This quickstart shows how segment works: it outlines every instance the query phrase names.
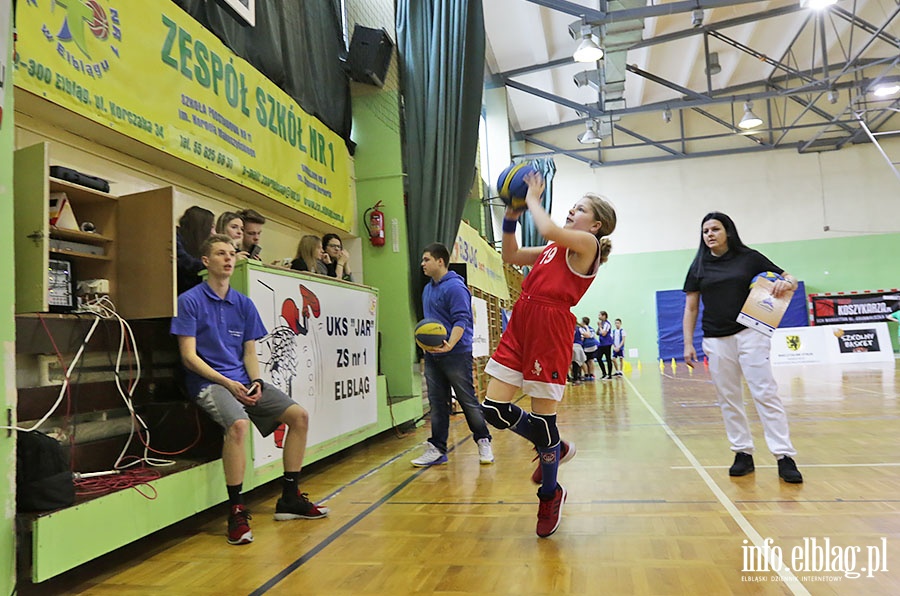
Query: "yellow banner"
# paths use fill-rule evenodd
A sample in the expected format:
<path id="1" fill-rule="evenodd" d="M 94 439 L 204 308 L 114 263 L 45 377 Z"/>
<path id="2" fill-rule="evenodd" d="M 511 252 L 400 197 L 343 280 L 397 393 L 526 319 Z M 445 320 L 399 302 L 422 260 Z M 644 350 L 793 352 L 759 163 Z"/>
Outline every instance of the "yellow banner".
<path id="1" fill-rule="evenodd" d="M 26 0 L 17 4 L 16 85 L 121 133 L 250 188 L 309 215 L 349 232 L 352 225 L 349 156 L 345 142 L 317 119 L 301 110 L 295 101 L 227 47 L 173 3 L 100 0 Z"/>
<path id="2" fill-rule="evenodd" d="M 471 286 L 479 288 L 492 295 L 502 299 L 509 299 L 509 293 L 504 271 L 501 255 L 485 240 L 481 237 L 477 231 L 465 222 L 461 222 L 451 256 L 451 263 L 467 263 L 467 283 Z"/>

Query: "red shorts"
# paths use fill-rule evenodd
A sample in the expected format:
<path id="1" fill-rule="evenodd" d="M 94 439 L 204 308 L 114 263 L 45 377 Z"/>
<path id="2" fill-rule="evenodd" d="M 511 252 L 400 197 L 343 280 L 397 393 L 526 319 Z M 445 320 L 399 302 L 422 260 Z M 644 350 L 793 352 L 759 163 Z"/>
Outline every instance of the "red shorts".
<path id="1" fill-rule="evenodd" d="M 486 373 L 499 380 L 522 388 L 523 392 L 533 397 L 551 399 L 561 401 L 572 357 L 572 338 L 577 320 L 568 307 L 562 306 L 557 302 L 523 295 L 515 304 L 510 320 L 497 349 L 485 367 Z"/>

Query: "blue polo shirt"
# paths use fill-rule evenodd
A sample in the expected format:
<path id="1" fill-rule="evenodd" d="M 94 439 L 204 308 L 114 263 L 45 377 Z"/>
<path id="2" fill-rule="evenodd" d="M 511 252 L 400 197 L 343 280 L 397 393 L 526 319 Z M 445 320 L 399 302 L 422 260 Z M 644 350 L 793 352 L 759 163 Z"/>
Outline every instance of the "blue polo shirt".
<path id="1" fill-rule="evenodd" d="M 174 335 L 195 337 L 197 355 L 212 368 L 227 378 L 246 384 L 250 381 L 243 362 L 243 347 L 245 342 L 258 340 L 268 334 L 255 306 L 249 298 L 230 287 L 224 299 L 220 298 L 208 284 L 204 282 L 178 296 L 178 315 L 171 320 L 170 332 Z M 186 384 L 189 394 L 195 397 L 212 382 L 186 369 Z"/>

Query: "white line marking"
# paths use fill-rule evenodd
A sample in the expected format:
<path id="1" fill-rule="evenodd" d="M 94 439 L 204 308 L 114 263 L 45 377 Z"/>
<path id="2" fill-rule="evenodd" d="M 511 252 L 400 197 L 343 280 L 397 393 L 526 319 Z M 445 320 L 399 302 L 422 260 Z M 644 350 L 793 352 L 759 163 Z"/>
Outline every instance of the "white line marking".
<path id="1" fill-rule="evenodd" d="M 761 536 L 719 487 L 692 453 L 643 396 L 630 380 L 626 378 L 628 384 L 635 393 L 644 406 L 657 421 L 669 437 L 681 451 L 696 472 L 703 480 L 718 500 L 758 550 L 767 554 L 769 558 L 769 568 L 777 573 L 781 578 L 784 584 L 793 594 L 809 596 L 809 592 L 781 559 L 774 556 L 771 548 L 766 548 L 766 544 Z"/>

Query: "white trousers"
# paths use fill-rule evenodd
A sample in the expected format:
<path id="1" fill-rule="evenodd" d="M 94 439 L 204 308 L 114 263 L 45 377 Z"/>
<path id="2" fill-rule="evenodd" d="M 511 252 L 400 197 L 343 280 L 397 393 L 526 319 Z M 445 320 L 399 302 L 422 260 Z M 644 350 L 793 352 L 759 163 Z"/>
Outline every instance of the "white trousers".
<path id="1" fill-rule="evenodd" d="M 709 367 L 723 417 L 728 439 L 734 452 L 753 453 L 754 447 L 743 399 L 742 372 L 753 398 L 768 448 L 776 456 L 793 456 L 797 453 L 790 440 L 788 421 L 781 399 L 778 395 L 770 361 L 770 338 L 750 328 L 731 336 L 716 338 L 703 338 L 703 349 L 709 360 Z"/>

